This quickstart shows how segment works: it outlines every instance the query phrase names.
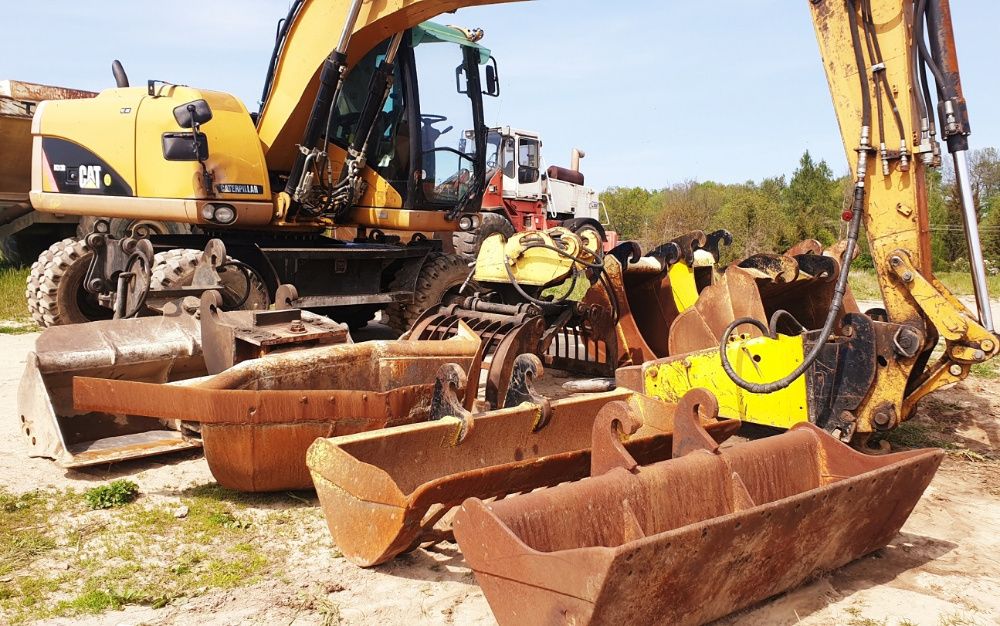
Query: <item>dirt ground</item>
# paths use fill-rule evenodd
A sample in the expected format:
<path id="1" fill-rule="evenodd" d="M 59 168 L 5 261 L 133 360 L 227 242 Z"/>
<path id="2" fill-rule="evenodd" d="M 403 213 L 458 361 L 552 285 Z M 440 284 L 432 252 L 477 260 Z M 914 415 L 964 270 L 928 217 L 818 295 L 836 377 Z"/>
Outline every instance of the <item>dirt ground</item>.
<path id="1" fill-rule="evenodd" d="M 136 580 L 162 571 L 185 572 L 188 547 L 168 542 L 159 554 L 145 545 L 191 522 L 176 511 L 190 509 L 192 519 L 202 505 L 254 523 L 227 524 L 226 537 L 239 535 L 240 549 L 258 555 L 241 579 L 203 585 L 204 578 L 152 605 L 132 605 L 127 598 L 102 610 L 74 601 L 77 588 L 87 589 L 93 560 L 75 556 L 70 540 L 57 537 L 50 552 L 30 566 L 47 585 L 32 602 L 17 603 L 17 590 L 27 588 L 27 574 L 18 570 L 0 578 L 0 599 L 21 612 L 0 613 L 0 622 L 36 619 L 55 624 L 336 624 L 494 624 L 485 599 L 455 544 L 444 543 L 414 552 L 381 567 L 360 570 L 339 555 L 328 534 L 313 493 L 284 494 L 243 500 L 210 489 L 214 482 L 205 462 L 196 452 L 79 471 L 64 471 L 47 460 L 29 459 L 17 424 L 16 393 L 25 358 L 37 335 L 0 336 L 0 487 L 12 494 L 71 489 L 78 492 L 114 478 L 127 477 L 139 484 L 141 498 L 118 511 L 91 511 L 64 497 L 48 514 L 51 521 L 67 527 L 66 537 L 77 537 L 76 552 L 88 530 L 103 528 L 120 516 L 175 511 L 157 518 L 156 535 L 115 534 L 103 544 Z M 899 536 L 885 549 L 744 612 L 721 620 L 722 624 L 983 625 L 1000 622 L 1000 381 L 988 372 L 926 399 L 905 434 L 914 445 L 943 444 L 951 448 L 943 465 Z M 135 542 L 137 550 L 123 551 L 120 544 Z"/>

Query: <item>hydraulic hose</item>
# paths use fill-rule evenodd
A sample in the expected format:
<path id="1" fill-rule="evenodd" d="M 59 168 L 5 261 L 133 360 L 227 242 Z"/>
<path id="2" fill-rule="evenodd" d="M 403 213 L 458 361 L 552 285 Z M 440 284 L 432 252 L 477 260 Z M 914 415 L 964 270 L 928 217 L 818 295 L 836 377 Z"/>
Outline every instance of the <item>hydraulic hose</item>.
<path id="1" fill-rule="evenodd" d="M 862 46 L 860 38 L 857 7 L 854 0 L 844 0 L 851 18 L 851 34 L 862 94 L 862 112 L 860 144 L 858 150 L 857 178 L 852 205 L 852 210 L 843 262 L 826 319 L 810 351 L 792 372 L 778 380 L 767 383 L 756 383 L 743 379 L 734 369 L 726 352 L 734 330 L 749 323 L 768 335 L 769 328 L 754 318 L 746 317 L 735 320 L 728 326 L 723 334 L 719 350 L 722 366 L 728 377 L 739 387 L 752 393 L 761 394 L 770 393 L 786 388 L 812 366 L 829 339 L 840 316 L 847 287 L 850 265 L 853 259 L 861 226 L 866 190 L 867 162 L 871 124 L 871 100 Z"/>

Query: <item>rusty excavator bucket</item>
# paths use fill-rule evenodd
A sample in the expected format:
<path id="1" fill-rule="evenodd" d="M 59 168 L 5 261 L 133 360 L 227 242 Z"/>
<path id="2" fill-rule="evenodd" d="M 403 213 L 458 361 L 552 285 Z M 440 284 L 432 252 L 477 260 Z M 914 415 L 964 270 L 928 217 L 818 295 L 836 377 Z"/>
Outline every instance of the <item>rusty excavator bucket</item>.
<path id="1" fill-rule="evenodd" d="M 944 454 L 936 448 L 869 457 L 857 452 L 810 424 L 802 424 L 783 434 L 721 449 L 698 423 L 718 410 L 714 397 L 702 388 L 685 394 L 674 416 L 673 459 L 646 465 L 619 443 L 624 432 L 634 431 L 641 420 L 627 404 L 613 401 L 602 408 L 595 424 L 590 478 L 489 503 L 477 498 L 468 499 L 454 517 L 454 534 L 500 624 L 702 624 L 794 587 L 819 572 L 832 570 L 886 545 L 898 532 L 931 480 Z"/>
<path id="2" fill-rule="evenodd" d="M 37 339 L 34 351 L 29 354 L 18 392 L 18 405 L 22 432 L 28 443 L 30 456 L 51 458 L 64 467 L 78 467 L 200 447 L 197 433 L 184 428 L 180 422 L 78 410 L 73 407 L 72 389 L 73 377 L 80 375 L 102 378 L 135 380 L 159 383 L 181 380 L 206 374 L 198 321 L 177 308 L 162 317 L 94 322 L 82 325 L 58 326 L 47 329 Z"/>
<path id="3" fill-rule="evenodd" d="M 516 373 L 507 408 L 472 416 L 463 410 L 458 399 L 465 382 L 454 376 L 432 411 L 434 421 L 330 439 L 318 439 L 309 449 L 307 460 L 331 534 L 340 551 L 351 561 L 362 566 L 378 565 L 423 543 L 438 541 L 449 534 L 449 513 L 466 498 L 499 498 L 585 477 L 591 462 L 590 447 L 595 416 L 611 402 L 628 406 L 642 423 L 623 444 L 643 464 L 669 459 L 674 430 L 673 407 L 632 392 L 620 391 L 577 396 L 549 402 L 531 391 L 531 381 L 542 369 L 535 355 L 523 355 L 517 359 Z M 714 441 L 722 441 L 738 430 L 738 421 L 709 418 L 702 425 Z"/>
<path id="4" fill-rule="evenodd" d="M 319 346 L 274 353 L 239 363 L 217 374 L 168 384 L 79 377 L 74 382 L 74 400 L 78 410 L 189 422 L 200 431 L 206 461 L 219 484 L 236 490 L 256 492 L 312 488 L 305 460 L 306 450 L 315 439 L 428 420 L 437 372 L 446 364 L 463 372 L 473 367 L 479 353 L 480 339 L 466 327 L 455 336 L 447 341 L 373 341 Z"/>

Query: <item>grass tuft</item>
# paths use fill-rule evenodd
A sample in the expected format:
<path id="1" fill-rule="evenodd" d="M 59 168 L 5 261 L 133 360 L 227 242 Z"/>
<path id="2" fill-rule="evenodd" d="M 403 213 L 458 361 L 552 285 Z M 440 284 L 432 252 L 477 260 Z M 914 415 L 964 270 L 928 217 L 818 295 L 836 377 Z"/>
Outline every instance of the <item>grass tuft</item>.
<path id="1" fill-rule="evenodd" d="M 86 491 L 84 497 L 91 509 L 105 509 L 121 507 L 135 500 L 139 493 L 138 485 L 130 480 L 118 479 L 108 484 L 95 487 Z"/>

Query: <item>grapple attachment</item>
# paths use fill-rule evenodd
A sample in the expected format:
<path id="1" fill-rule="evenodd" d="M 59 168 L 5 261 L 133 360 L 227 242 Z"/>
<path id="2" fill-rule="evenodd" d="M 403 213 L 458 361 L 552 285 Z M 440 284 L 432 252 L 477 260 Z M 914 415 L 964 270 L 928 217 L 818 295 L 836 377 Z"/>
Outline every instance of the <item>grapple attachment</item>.
<path id="1" fill-rule="evenodd" d="M 353 433 L 429 419 L 436 372 L 448 363 L 465 370 L 471 368 L 479 349 L 479 339 L 466 327 L 448 341 L 375 341 L 323 346 L 269 354 L 237 364 L 218 374 L 172 384 L 88 378 L 76 378 L 73 395 L 78 409 L 115 414 L 136 415 L 198 423 L 209 468 L 220 485 L 243 491 L 268 491 L 311 488 L 312 484 L 304 461 L 307 448 L 316 438 Z"/>
<path id="2" fill-rule="evenodd" d="M 466 497 L 498 498 L 585 477 L 591 460 L 590 445 L 596 415 L 610 403 L 627 404 L 642 423 L 623 445 L 643 464 L 670 457 L 673 428 L 673 407 L 634 393 L 617 391 L 569 398 L 548 402 L 538 398 L 506 409 L 475 415 L 447 416 L 435 421 L 331 439 L 318 439 L 309 450 L 307 461 L 334 541 L 349 560 L 364 567 L 379 564 L 424 542 L 438 540 L 448 533 L 447 517 Z M 709 419 L 704 426 L 715 440 L 722 441 L 737 430 L 739 422 Z"/>
<path id="3" fill-rule="evenodd" d="M 941 450 L 920 450 L 875 457 L 858 453 L 812 425 L 802 424 L 778 436 L 721 449 L 700 430 L 694 415 L 717 410 L 712 394 L 700 389 L 688 393 L 676 409 L 673 459 L 644 466 L 618 444 L 620 433 L 610 427 L 634 428 L 637 421 L 625 408 L 612 402 L 602 412 L 617 412 L 616 419 L 597 420 L 609 428 L 595 434 L 594 448 L 606 451 L 590 478 L 491 503 L 474 498 L 465 502 L 454 518 L 454 534 L 500 624 L 702 624 L 798 585 L 817 572 L 834 569 L 886 545 L 900 529 L 933 476 L 944 454 Z"/>

